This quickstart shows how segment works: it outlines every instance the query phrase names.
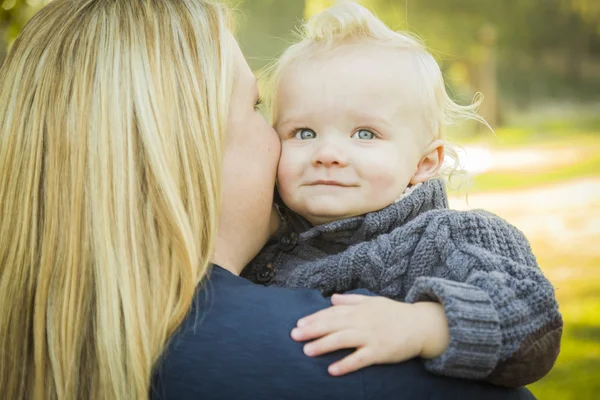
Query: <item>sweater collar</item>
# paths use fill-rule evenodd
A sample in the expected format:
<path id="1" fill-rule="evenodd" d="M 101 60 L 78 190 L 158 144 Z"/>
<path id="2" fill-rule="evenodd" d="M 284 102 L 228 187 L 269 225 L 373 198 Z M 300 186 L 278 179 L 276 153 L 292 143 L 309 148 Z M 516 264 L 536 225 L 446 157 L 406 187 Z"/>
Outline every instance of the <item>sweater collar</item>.
<path id="1" fill-rule="evenodd" d="M 313 226 L 304 218 L 297 216 L 291 217 L 291 222 L 294 228 L 299 234 L 299 240 L 303 241 L 317 238 L 320 240 L 331 241 L 342 244 L 350 245 L 369 240 L 383 233 L 389 232 L 406 223 L 424 212 L 436 209 L 448 208 L 448 202 L 444 182 L 439 179 L 434 179 L 424 183 L 399 201 L 380 210 L 363 215 L 335 221 L 317 226 Z"/>

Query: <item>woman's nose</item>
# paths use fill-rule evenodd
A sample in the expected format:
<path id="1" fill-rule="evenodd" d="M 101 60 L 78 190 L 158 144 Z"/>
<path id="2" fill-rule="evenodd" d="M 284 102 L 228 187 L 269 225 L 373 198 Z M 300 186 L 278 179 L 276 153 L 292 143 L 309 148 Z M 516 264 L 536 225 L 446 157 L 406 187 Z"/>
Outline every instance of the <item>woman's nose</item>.
<path id="1" fill-rule="evenodd" d="M 343 167 L 347 165 L 347 158 L 344 154 L 343 150 L 336 146 L 330 143 L 324 143 L 318 147 L 313 155 L 311 162 L 312 162 L 313 166 L 338 167 Z"/>

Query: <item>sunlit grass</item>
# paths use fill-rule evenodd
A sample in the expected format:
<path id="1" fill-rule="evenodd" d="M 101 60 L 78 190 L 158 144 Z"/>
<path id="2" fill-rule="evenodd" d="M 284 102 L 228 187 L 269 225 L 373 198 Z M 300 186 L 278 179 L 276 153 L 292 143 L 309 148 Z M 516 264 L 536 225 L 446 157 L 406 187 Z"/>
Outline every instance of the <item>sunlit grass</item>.
<path id="1" fill-rule="evenodd" d="M 532 116 L 528 114 L 518 117 L 511 118 L 511 122 L 505 126 L 497 128 L 493 133 L 479 125 L 472 123 L 468 123 L 450 127 L 448 133 L 451 140 L 456 140 L 460 144 L 486 144 L 498 148 L 513 148 L 522 146 L 541 145 L 553 145 L 557 146 L 568 145 L 574 145 L 579 143 L 600 142 L 600 104 L 596 109 L 568 116 Z"/>
<path id="2" fill-rule="evenodd" d="M 573 179 L 600 175 L 600 140 L 588 143 L 590 147 L 597 148 L 598 152 L 588 152 L 588 155 L 569 166 L 558 168 L 553 168 L 546 170 L 530 170 L 524 169 L 517 172 L 492 172 L 484 174 L 473 179 L 472 190 L 474 192 L 497 190 L 510 190 L 526 188 L 539 185 L 545 185 Z"/>
<path id="3" fill-rule="evenodd" d="M 475 177 L 472 181 L 471 191 L 476 192 L 498 190 L 508 190 L 521 189 L 539 185 L 546 185 L 577 178 L 593 176 L 600 176 L 600 116 L 583 114 L 580 118 L 566 119 L 562 118 L 537 120 L 531 120 L 521 126 L 509 126 L 496 129 L 495 136 L 487 132 L 476 135 L 463 136 L 458 140 L 458 144 L 469 146 L 478 145 L 500 150 L 521 149 L 530 149 L 534 151 L 538 149 L 558 149 L 571 148 L 580 149 L 580 158 L 575 160 L 570 164 L 552 168 L 524 168 L 517 171 L 492 171 Z"/>
<path id="4" fill-rule="evenodd" d="M 556 250 L 556 243 L 534 243 L 533 248 L 545 273 L 554 283 L 565 325 L 560 356 L 554 368 L 549 375 L 529 387 L 539 399 L 575 400 L 596 399 L 600 391 L 600 319 L 600 249 L 595 255 L 589 250 L 583 254 L 578 255 L 577 251 L 562 253 Z M 594 244 L 590 242 L 582 245 L 592 246 Z"/>

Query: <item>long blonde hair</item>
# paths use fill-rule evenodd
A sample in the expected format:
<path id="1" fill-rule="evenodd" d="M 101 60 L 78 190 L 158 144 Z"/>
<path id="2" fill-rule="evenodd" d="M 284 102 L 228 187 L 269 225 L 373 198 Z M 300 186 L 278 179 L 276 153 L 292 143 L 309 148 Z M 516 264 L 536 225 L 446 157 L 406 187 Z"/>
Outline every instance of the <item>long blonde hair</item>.
<path id="1" fill-rule="evenodd" d="M 220 166 L 233 74 L 229 36 L 229 14 L 224 6 L 205 0 L 55 0 L 36 14 L 19 35 L 0 70 L 0 394 L 6 399 L 139 399 L 148 397 L 153 365 L 190 306 L 197 285 L 206 274 L 215 239 L 220 199 Z"/>
<path id="2" fill-rule="evenodd" d="M 491 130 L 491 126 L 476 112 L 484 96 L 478 93 L 472 104 L 460 105 L 453 101 L 447 93 L 442 73 L 438 64 L 426 47 L 417 37 L 407 32 L 393 31 L 367 9 L 351 0 L 340 0 L 329 8 L 313 16 L 303 25 L 298 33 L 299 41 L 284 51 L 280 58 L 266 68 L 261 77 L 261 83 L 265 89 L 265 97 L 270 108 L 273 120 L 277 113 L 276 93 L 287 68 L 295 64 L 297 60 L 309 58 L 322 54 L 327 54 L 341 46 L 366 44 L 385 46 L 406 52 L 412 56 L 419 76 L 419 83 L 422 88 L 425 116 L 430 125 L 429 131 L 433 139 L 444 140 L 446 158 L 450 161 L 448 167 L 442 170 L 441 174 L 448 177 L 461 172 L 458 157 L 453 145 L 445 140 L 445 128 L 449 125 L 466 120 L 472 120 L 482 123 Z"/>

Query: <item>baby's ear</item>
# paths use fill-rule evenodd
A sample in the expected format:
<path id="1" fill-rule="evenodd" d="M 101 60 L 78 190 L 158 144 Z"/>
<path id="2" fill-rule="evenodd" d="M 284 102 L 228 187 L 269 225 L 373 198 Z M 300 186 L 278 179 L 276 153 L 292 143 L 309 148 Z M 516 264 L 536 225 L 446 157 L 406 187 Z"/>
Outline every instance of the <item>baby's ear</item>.
<path id="1" fill-rule="evenodd" d="M 444 160 L 444 143 L 440 140 L 434 140 L 426 149 L 417 166 L 416 173 L 411 177 L 410 184 L 413 185 L 426 181 L 436 176 Z"/>

